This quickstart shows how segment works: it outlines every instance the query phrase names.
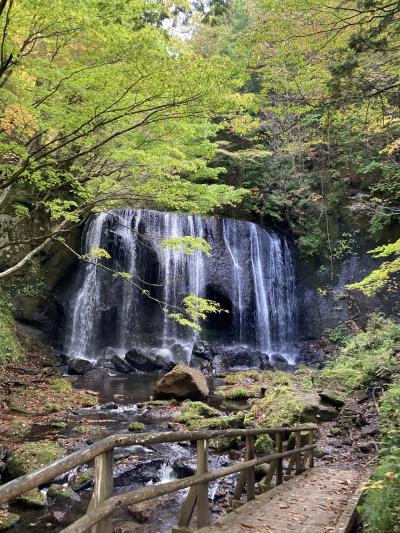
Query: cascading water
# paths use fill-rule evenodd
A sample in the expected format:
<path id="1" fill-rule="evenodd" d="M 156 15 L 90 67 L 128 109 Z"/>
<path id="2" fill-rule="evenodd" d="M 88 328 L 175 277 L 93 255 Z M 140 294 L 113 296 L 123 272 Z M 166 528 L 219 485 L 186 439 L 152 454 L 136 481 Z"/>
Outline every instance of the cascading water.
<path id="1" fill-rule="evenodd" d="M 189 359 L 197 334 L 171 320 L 162 309 L 174 310 L 188 294 L 221 301 L 222 307 L 229 307 L 230 313 L 222 328 L 217 318 L 206 322 L 204 330 L 213 341 L 233 345 L 246 345 L 268 354 L 279 353 L 291 359 L 295 352 L 296 328 L 296 305 L 294 263 L 287 240 L 276 233 L 252 223 L 230 219 L 206 218 L 145 210 L 119 210 L 97 214 L 88 221 L 83 235 L 82 252 L 87 254 L 94 248 L 105 248 L 112 259 L 102 260 L 103 265 L 115 271 L 128 273 L 132 278 L 131 283 L 98 266 L 98 259 L 94 259 L 92 264 L 82 263 L 77 278 L 77 288 L 69 303 L 65 349 L 70 357 L 97 358 L 107 346 L 123 352 L 138 346 L 145 346 L 161 350 L 175 360 Z M 164 239 L 179 236 L 203 237 L 211 246 L 211 258 L 198 251 L 186 256 L 182 251 L 160 245 Z"/>

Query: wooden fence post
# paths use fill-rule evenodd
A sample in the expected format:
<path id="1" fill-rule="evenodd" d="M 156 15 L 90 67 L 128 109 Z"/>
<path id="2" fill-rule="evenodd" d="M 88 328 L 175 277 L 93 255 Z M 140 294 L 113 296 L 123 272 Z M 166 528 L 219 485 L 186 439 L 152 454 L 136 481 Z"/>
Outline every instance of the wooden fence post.
<path id="1" fill-rule="evenodd" d="M 208 492 L 208 482 L 197 485 L 197 528 L 199 529 L 209 525 L 209 515 Z M 208 441 L 205 439 L 201 439 L 197 441 L 197 475 L 205 474 L 208 470 Z"/>
<path id="2" fill-rule="evenodd" d="M 113 488 L 113 449 L 97 456 L 95 459 L 95 483 L 92 498 L 88 510 L 93 510 L 103 502 L 112 496 Z M 91 533 L 113 533 L 112 516 L 108 516 L 91 528 Z"/>
<path id="3" fill-rule="evenodd" d="M 296 462 L 295 460 L 296 467 L 295 471 L 296 475 L 297 475 L 301 474 L 302 467 L 301 462 L 301 453 L 297 453 L 295 457 L 296 457 Z M 295 434 L 295 448 L 297 449 L 301 448 L 301 435 L 300 431 L 296 431 Z"/>
<path id="4" fill-rule="evenodd" d="M 255 496 L 255 467 L 251 467 L 246 471 L 247 495 L 247 501 L 254 500 Z M 251 460 L 255 457 L 254 446 L 254 436 L 246 436 L 246 461 Z"/>
<path id="5" fill-rule="evenodd" d="M 309 452 L 309 468 L 313 468 L 314 466 L 314 449 L 311 449 Z M 313 444 L 313 439 L 314 441 L 313 434 L 313 430 L 310 430 L 308 434 L 308 444 L 311 445 Z"/>
<path id="6" fill-rule="evenodd" d="M 283 480 L 283 462 L 282 458 L 277 460 L 276 471 L 276 485 L 278 485 L 282 484 Z M 275 435 L 275 445 L 276 453 L 280 453 L 283 451 L 282 446 L 282 436 L 281 432 L 277 432 Z"/>

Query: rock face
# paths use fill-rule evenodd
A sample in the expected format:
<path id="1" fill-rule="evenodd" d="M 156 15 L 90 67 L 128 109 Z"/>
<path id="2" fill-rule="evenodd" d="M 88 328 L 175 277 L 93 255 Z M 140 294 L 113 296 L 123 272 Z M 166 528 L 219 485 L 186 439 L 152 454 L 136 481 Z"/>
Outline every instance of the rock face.
<path id="1" fill-rule="evenodd" d="M 74 358 L 69 361 L 68 368 L 68 373 L 74 375 L 82 375 L 88 372 L 94 368 L 94 363 L 86 359 Z"/>
<path id="2" fill-rule="evenodd" d="M 209 394 L 209 389 L 204 375 L 199 371 L 184 365 L 177 365 L 174 369 L 161 378 L 156 384 L 154 388 L 154 397 L 157 399 L 169 399 L 174 398 L 178 400 L 186 400 L 184 399 L 199 400 L 206 399 Z"/>
<path id="3" fill-rule="evenodd" d="M 132 349 L 126 353 L 125 358 L 129 365 L 139 371 L 144 372 L 156 372 L 162 370 L 171 370 L 171 362 L 158 354 L 154 353 L 145 354 L 144 352 L 137 349 Z"/>

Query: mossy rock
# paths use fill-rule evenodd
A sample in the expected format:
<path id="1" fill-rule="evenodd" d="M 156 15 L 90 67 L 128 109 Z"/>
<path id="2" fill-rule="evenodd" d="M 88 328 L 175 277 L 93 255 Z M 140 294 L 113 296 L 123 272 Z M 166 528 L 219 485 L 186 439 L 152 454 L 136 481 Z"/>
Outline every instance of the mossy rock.
<path id="1" fill-rule="evenodd" d="M 299 422 L 313 422 L 334 420 L 337 416 L 338 412 L 334 407 L 322 404 L 317 393 L 311 391 L 285 387 L 279 387 L 269 393 L 263 398 L 254 402 L 250 410 L 245 417 L 245 424 L 260 427 L 289 426 Z"/>
<path id="2" fill-rule="evenodd" d="M 47 494 L 49 498 L 51 498 L 60 503 L 77 502 L 81 499 L 77 493 L 70 487 L 56 484 L 52 484 L 49 488 Z"/>
<path id="3" fill-rule="evenodd" d="M 189 423 L 194 420 L 208 419 L 217 417 L 221 415 L 220 411 L 200 401 L 194 401 L 188 400 L 183 403 L 181 413 L 175 417 L 176 422 Z"/>
<path id="4" fill-rule="evenodd" d="M 9 529 L 16 525 L 19 521 L 21 517 L 17 514 L 8 512 L 8 511 L 0 509 L 0 531 L 4 531 Z"/>
<path id="5" fill-rule="evenodd" d="M 58 444 L 46 441 L 39 441 L 35 442 L 29 442 L 21 445 L 12 452 L 7 462 L 7 471 L 12 478 L 16 478 L 32 471 L 40 467 L 48 464 L 64 456 L 64 449 L 60 446 Z"/>
<path id="6" fill-rule="evenodd" d="M 138 432 L 143 431 L 146 427 L 144 423 L 140 422 L 133 422 L 129 424 L 128 429 L 131 432 Z"/>
<path id="7" fill-rule="evenodd" d="M 179 402 L 175 399 L 171 399 L 167 400 L 150 400 L 137 405 L 139 405 L 146 408 L 156 407 L 163 407 L 174 406 L 179 405 Z"/>
<path id="8" fill-rule="evenodd" d="M 275 450 L 273 441 L 269 435 L 260 435 L 256 438 L 255 443 L 255 448 L 257 452 L 264 453 L 271 453 Z"/>
<path id="9" fill-rule="evenodd" d="M 94 471 L 92 470 L 86 470 L 76 475 L 73 479 L 71 485 L 73 490 L 78 491 L 82 490 L 90 486 L 94 479 Z"/>
<path id="10" fill-rule="evenodd" d="M 214 450 L 218 452 L 226 451 L 232 449 L 238 448 L 241 442 L 240 437 L 223 437 L 225 438 L 210 439 L 209 443 L 209 447 Z"/>
<path id="11" fill-rule="evenodd" d="M 19 506 L 29 508 L 37 509 L 44 508 L 47 503 L 47 496 L 36 488 L 16 498 L 15 501 Z"/>
<path id="12" fill-rule="evenodd" d="M 244 428 L 244 413 L 238 413 L 237 415 L 223 416 L 205 419 L 195 419 L 188 423 L 189 429 L 194 430 L 219 430 L 235 428 Z"/>
<path id="13" fill-rule="evenodd" d="M 220 387 L 216 389 L 215 394 L 224 398 L 227 400 L 246 400 L 252 398 L 260 398 L 262 395 L 262 391 L 263 387 L 260 385 L 253 385 L 248 387 L 241 386 L 227 387 Z"/>
<path id="14" fill-rule="evenodd" d="M 61 411 L 66 408 L 65 407 L 55 402 L 48 401 L 44 403 L 43 408 L 44 412 L 49 413 L 53 413 Z"/>

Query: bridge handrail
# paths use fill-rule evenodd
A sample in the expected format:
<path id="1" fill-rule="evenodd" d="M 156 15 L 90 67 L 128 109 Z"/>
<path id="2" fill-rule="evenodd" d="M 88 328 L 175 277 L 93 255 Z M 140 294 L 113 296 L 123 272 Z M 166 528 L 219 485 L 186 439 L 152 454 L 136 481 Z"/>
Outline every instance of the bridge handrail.
<path id="1" fill-rule="evenodd" d="M 254 499 L 254 466 L 266 463 L 275 463 L 277 484 L 282 483 L 282 459 L 290 457 L 296 460 L 296 474 L 301 472 L 301 453 L 309 453 L 311 468 L 313 464 L 313 433 L 317 426 L 312 424 L 298 426 L 257 429 L 236 429 L 150 433 L 139 435 L 114 434 L 52 463 L 0 486 L 0 505 L 50 481 L 76 467 L 95 459 L 95 486 L 88 513 L 73 524 L 64 529 L 65 533 L 80 533 L 94 526 L 92 531 L 98 533 L 107 533 L 112 530 L 111 513 L 117 506 L 137 503 L 186 488 L 193 487 L 183 508 L 180 521 L 175 531 L 184 531 L 197 504 L 198 526 L 208 525 L 208 483 L 222 477 L 241 472 L 235 492 L 238 500 L 246 482 L 248 499 Z M 197 441 L 197 471 L 195 475 L 179 480 L 118 495 L 112 497 L 113 449 L 119 447 L 179 442 Z M 210 472 L 207 471 L 207 440 L 229 437 L 246 437 L 246 461 Z M 275 435 L 276 453 L 254 458 L 254 438 L 261 435 Z M 295 449 L 282 452 L 282 435 L 289 435 L 295 433 Z M 301 432 L 308 432 L 308 446 L 301 446 Z"/>

